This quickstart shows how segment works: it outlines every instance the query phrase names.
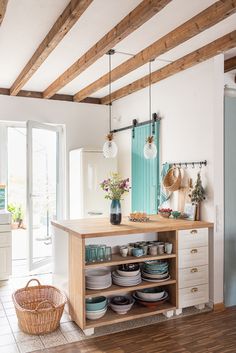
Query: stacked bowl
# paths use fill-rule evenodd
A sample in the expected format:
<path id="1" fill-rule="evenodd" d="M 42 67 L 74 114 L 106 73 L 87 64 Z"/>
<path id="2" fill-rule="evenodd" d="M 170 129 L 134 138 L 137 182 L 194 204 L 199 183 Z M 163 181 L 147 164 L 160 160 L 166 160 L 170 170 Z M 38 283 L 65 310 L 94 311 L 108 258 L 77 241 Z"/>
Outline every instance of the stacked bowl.
<path id="1" fill-rule="evenodd" d="M 134 286 L 140 284 L 142 281 L 141 277 L 141 273 L 139 264 L 125 264 L 127 265 L 123 265 L 119 266 L 117 270 L 112 272 L 112 279 L 114 284 L 121 286 Z"/>
<path id="2" fill-rule="evenodd" d="M 155 307 L 163 303 L 168 300 L 168 293 L 163 289 L 159 287 L 155 287 L 153 288 L 148 288 L 136 291 L 133 295 L 133 296 L 137 303 L 147 307 Z"/>
<path id="3" fill-rule="evenodd" d="M 111 274 L 110 270 L 109 270 L 105 268 L 101 268 L 99 269 L 86 271 L 86 288 L 88 289 L 97 290 L 104 289 L 110 287 L 112 283 Z"/>
<path id="4" fill-rule="evenodd" d="M 110 299 L 110 304 L 109 304 L 112 310 L 118 314 L 123 315 L 127 313 L 132 307 L 134 303 L 135 302 L 133 298 L 128 296 L 117 296 Z"/>
<path id="5" fill-rule="evenodd" d="M 154 260 L 152 261 L 146 261 L 143 266 L 142 269 L 142 279 L 146 281 L 153 282 L 161 282 L 170 279 L 169 270 L 169 265 L 167 261 L 163 260 Z"/>
<path id="6" fill-rule="evenodd" d="M 86 299 L 86 318 L 92 320 L 96 320 L 104 316 L 107 310 L 107 298 L 102 296 L 99 297 L 91 298 Z"/>

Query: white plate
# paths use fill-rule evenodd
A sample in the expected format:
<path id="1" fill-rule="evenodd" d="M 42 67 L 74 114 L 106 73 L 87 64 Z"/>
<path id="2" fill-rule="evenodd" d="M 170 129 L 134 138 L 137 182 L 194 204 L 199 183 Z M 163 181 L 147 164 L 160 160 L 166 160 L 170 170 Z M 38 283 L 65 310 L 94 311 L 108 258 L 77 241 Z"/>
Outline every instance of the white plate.
<path id="1" fill-rule="evenodd" d="M 112 277 L 114 277 L 124 279 L 132 279 L 139 278 L 141 274 L 140 269 L 138 273 L 131 276 L 124 276 L 120 275 L 117 271 L 113 271 L 112 273 Z"/>
<path id="2" fill-rule="evenodd" d="M 122 283 L 114 281 L 113 283 L 117 285 L 126 287 L 127 285 L 127 287 L 130 286 L 134 286 L 139 284 L 143 281 L 141 280 L 135 283 Z"/>
<path id="3" fill-rule="evenodd" d="M 86 275 L 87 279 L 89 276 L 89 278 L 93 278 L 96 277 L 94 278 L 100 277 L 98 278 L 105 277 L 109 277 L 111 273 L 109 270 L 105 269 L 98 269 L 96 270 L 88 270 L 85 275 Z"/>

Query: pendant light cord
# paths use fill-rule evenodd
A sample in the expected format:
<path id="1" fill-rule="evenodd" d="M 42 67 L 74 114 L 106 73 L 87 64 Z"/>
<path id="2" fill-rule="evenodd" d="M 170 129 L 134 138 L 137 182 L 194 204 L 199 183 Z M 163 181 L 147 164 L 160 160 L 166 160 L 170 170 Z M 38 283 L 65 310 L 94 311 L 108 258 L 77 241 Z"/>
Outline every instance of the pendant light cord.
<path id="1" fill-rule="evenodd" d="M 112 114 L 111 107 L 112 109 L 111 104 L 111 54 L 109 54 L 109 132 L 111 132 L 111 112 Z"/>
<path id="2" fill-rule="evenodd" d="M 152 116 L 151 109 L 152 105 L 151 94 L 152 94 L 151 87 L 152 84 L 151 79 L 152 79 L 151 74 L 151 61 L 149 61 L 149 111 L 150 127 L 150 137 L 152 134 L 152 129 L 151 124 Z"/>

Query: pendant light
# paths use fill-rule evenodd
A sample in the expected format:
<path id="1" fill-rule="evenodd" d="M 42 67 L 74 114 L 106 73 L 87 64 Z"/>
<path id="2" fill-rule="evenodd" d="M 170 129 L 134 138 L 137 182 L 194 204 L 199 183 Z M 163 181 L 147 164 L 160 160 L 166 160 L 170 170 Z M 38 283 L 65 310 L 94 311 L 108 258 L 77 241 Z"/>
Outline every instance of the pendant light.
<path id="1" fill-rule="evenodd" d="M 109 132 L 107 136 L 106 135 L 107 140 L 104 144 L 103 149 L 103 154 L 105 158 L 115 158 L 117 154 L 118 149 L 116 144 L 113 139 L 113 134 L 111 131 L 111 115 L 112 111 L 111 94 L 111 55 L 115 54 L 115 50 L 113 49 L 112 49 L 108 51 L 107 54 L 109 57 Z"/>
<path id="2" fill-rule="evenodd" d="M 149 63 L 149 109 L 150 127 L 150 133 L 146 140 L 146 142 L 144 146 L 144 157 L 147 159 L 152 159 L 156 158 L 157 154 L 157 148 L 154 141 L 154 137 L 152 133 L 152 118 L 151 107 L 152 103 L 151 98 L 151 84 L 152 86 L 151 77 L 151 60 Z"/>

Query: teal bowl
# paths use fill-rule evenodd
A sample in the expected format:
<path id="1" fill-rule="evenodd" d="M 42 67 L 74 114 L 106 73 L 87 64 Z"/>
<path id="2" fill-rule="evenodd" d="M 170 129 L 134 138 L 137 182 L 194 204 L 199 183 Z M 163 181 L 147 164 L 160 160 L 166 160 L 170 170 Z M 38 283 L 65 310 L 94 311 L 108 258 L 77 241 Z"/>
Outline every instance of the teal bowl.
<path id="1" fill-rule="evenodd" d="M 99 296 L 101 297 L 90 298 L 86 299 L 86 311 L 96 311 L 104 309 L 107 305 L 107 298 L 103 296 Z"/>
<path id="2" fill-rule="evenodd" d="M 141 248 L 133 248 L 132 251 L 132 255 L 136 257 L 139 257 L 144 255 L 144 250 Z"/>

